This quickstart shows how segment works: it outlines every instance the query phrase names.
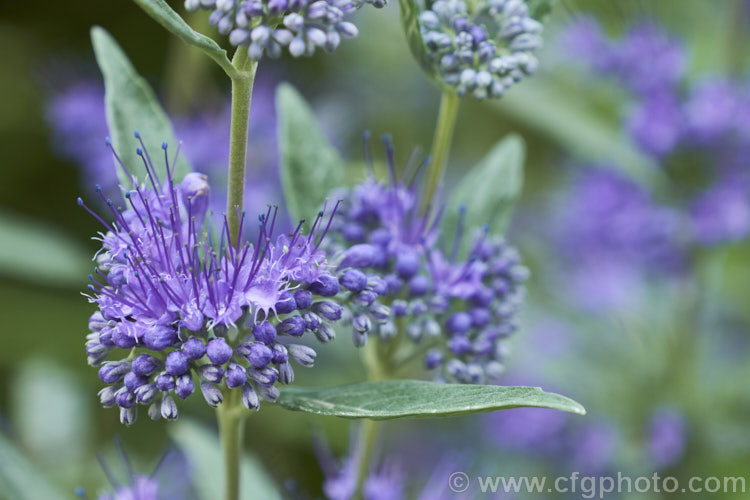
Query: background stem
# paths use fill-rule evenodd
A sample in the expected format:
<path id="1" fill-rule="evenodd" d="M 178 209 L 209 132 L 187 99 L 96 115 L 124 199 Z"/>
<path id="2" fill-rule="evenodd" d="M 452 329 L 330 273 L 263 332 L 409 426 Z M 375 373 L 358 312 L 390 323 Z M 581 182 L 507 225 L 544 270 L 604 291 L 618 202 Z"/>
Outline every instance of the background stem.
<path id="1" fill-rule="evenodd" d="M 374 420 L 366 419 L 363 420 L 360 428 L 358 445 L 359 449 L 359 461 L 357 485 L 357 498 L 363 499 L 363 486 L 368 476 L 374 453 L 375 444 L 380 426 L 380 422 Z"/>
<path id="2" fill-rule="evenodd" d="M 429 167 L 425 195 L 422 208 L 425 212 L 431 202 L 437 188 L 441 182 L 448 159 L 454 131 L 460 100 L 457 94 L 451 90 L 443 90 L 431 152 L 431 162 Z"/>
<path id="3" fill-rule="evenodd" d="M 239 471 L 242 455 L 244 437 L 243 416 L 235 410 L 239 403 L 239 390 L 226 390 L 224 402 L 217 409 L 217 417 L 224 458 L 225 479 L 224 500 L 238 500 L 240 482 Z"/>
<path id="4" fill-rule="evenodd" d="M 374 420 L 364 419 L 360 427 L 357 447 L 358 445 L 359 461 L 356 494 L 358 499 L 363 499 L 363 487 L 368 475 L 373 458 L 376 439 L 380 428 L 380 422 Z M 363 348 L 362 355 L 363 360 L 367 373 L 367 380 L 372 381 L 388 380 L 387 363 L 383 359 L 374 338 L 370 338 L 367 343 Z"/>
<path id="5" fill-rule="evenodd" d="M 248 130 L 253 85 L 258 62 L 249 59 L 247 55 L 247 48 L 242 46 L 237 49 L 232 64 L 239 70 L 238 75 L 232 78 L 231 117 L 229 163 L 227 198 L 227 214 L 230 239 L 235 243 L 239 230 L 238 208 L 242 212 L 244 205 L 245 176 Z"/>

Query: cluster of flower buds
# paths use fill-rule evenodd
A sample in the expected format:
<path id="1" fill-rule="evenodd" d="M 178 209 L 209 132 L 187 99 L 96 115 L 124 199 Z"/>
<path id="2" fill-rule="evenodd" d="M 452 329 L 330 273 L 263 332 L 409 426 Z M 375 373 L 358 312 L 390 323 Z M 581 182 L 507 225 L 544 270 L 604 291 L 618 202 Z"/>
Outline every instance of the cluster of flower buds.
<path id="1" fill-rule="evenodd" d="M 465 261 L 456 259 L 455 253 L 447 258 L 441 250 L 433 250 L 428 257 L 428 266 L 435 289 L 435 297 L 428 303 L 422 321 L 424 331 L 431 322 L 437 320 L 444 330 L 448 343 L 430 349 L 425 356 L 425 364 L 428 369 L 443 368 L 442 375 L 449 380 L 464 383 L 478 383 L 497 382 L 504 369 L 502 363 L 507 353 L 507 346 L 503 341 L 518 329 L 518 315 L 525 296 L 524 282 L 528 279 L 529 271 L 521 262 L 518 252 L 500 236 L 490 237 L 483 230 Z M 419 325 L 420 318 L 411 323 Z M 394 314 L 402 313 L 394 310 Z"/>
<path id="2" fill-rule="evenodd" d="M 450 254 L 446 255 L 438 246 L 440 217 L 421 212 L 419 173 L 428 160 L 416 168 L 407 168 L 401 179 L 396 176 L 393 146 L 386 136 L 386 153 L 391 179 L 390 183 L 377 182 L 373 176 L 351 190 L 335 193 L 344 200 L 336 213 L 326 242 L 327 248 L 338 266 L 341 287 L 352 295 L 352 301 L 360 309 L 352 311 L 352 328 L 355 344 L 361 347 L 370 335 L 377 336 L 381 342 L 388 342 L 397 334 L 407 337 L 416 351 L 425 351 L 425 364 L 428 369 L 440 369 L 436 378 L 463 383 L 483 383 L 496 381 L 501 372 L 505 346 L 502 341 L 517 329 L 517 314 L 524 297 L 524 283 L 529 271 L 521 265 L 518 253 L 499 237 L 489 237 L 482 231 L 465 260 L 458 257 L 463 227 L 459 230 Z"/>
<path id="3" fill-rule="evenodd" d="M 133 189 L 125 192 L 126 208 L 118 208 L 97 189 L 111 211 L 114 223 L 106 223 L 79 199 L 79 203 L 105 226 L 95 274 L 90 275 L 90 300 L 100 308 L 90 318 L 86 348 L 89 364 L 99 367 L 99 377 L 107 386 L 98 393 L 105 407 L 119 406 L 122 423 L 131 424 L 136 418 L 136 405 L 147 405 L 150 418 L 176 419 L 178 412 L 175 398 L 185 399 L 199 389 L 210 406 L 219 405 L 228 390 L 241 390 L 243 404 L 249 409 L 258 409 L 260 397 L 273 402 L 279 394 L 276 383 L 289 384 L 295 378 L 290 359 L 304 366 L 311 366 L 317 353 L 297 340 L 309 331 L 322 343 L 335 337 L 331 323 L 340 320 L 343 307 L 332 299 L 339 291 L 338 280 L 329 273 L 324 251 L 319 248 L 327 229 L 321 212 L 307 235 L 301 234 L 302 221 L 294 232 L 271 239 L 277 214 L 273 207 L 259 217 L 260 232 L 256 244 L 243 243 L 241 230 L 236 242 L 229 237 L 226 216 L 220 238 L 212 239 L 211 228 L 204 228 L 208 203 L 209 187 L 203 175 L 191 172 L 176 186 L 167 163 L 167 179 L 161 182 L 144 147 L 137 149 L 146 167 L 150 186 L 140 185 L 133 178 Z"/>
<path id="4" fill-rule="evenodd" d="M 543 24 L 529 16 L 529 8 L 524 0 L 479 0 L 473 3 L 462 0 L 437 0 L 427 9 L 423 10 L 418 17 L 419 28 L 426 51 L 435 73 L 444 84 L 455 88 L 459 95 L 471 94 L 478 99 L 502 97 L 505 91 L 535 71 L 539 63 L 532 52 L 542 45 Z"/>
<path id="5" fill-rule="evenodd" d="M 248 54 L 251 59 L 258 60 L 265 54 L 273 58 L 279 57 L 286 46 L 293 57 L 312 56 L 318 47 L 330 52 L 337 48 L 343 38 L 357 37 L 358 31 L 355 25 L 345 19 L 365 3 L 369 3 L 379 8 L 386 4 L 386 0 L 185 0 L 185 6 L 188 11 L 203 9 L 211 11 L 209 22 L 223 34 L 228 35 L 231 45 L 248 47 Z"/>

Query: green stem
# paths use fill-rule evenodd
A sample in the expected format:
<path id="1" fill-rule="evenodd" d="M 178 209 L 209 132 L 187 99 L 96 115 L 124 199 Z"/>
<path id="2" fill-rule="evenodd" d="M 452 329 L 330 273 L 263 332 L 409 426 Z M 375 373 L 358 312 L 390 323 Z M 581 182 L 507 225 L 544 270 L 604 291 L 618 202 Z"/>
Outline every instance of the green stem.
<path id="1" fill-rule="evenodd" d="M 433 141 L 431 152 L 431 161 L 428 172 L 427 183 L 422 209 L 426 211 L 429 206 L 436 191 L 442 180 L 443 175 L 448 159 L 454 131 L 460 100 L 459 96 L 452 90 L 447 89 L 443 91 Z"/>
<path id="2" fill-rule="evenodd" d="M 231 76 L 232 91 L 229 166 L 227 196 L 227 212 L 229 235 L 232 241 L 236 242 L 239 232 L 239 222 L 238 211 L 243 210 L 247 142 L 249 117 L 254 79 L 258 63 L 249 59 L 246 47 L 242 46 L 236 50 L 232 63 L 234 70 Z M 225 390 L 223 403 L 217 408 L 217 418 L 224 456 L 225 476 L 225 500 L 239 500 L 239 470 L 242 453 L 244 412 L 236 411 L 241 405 L 241 396 L 239 390 Z"/>
<path id="3" fill-rule="evenodd" d="M 358 445 L 359 449 L 359 461 L 357 481 L 357 498 L 362 500 L 363 496 L 362 489 L 370 468 L 373 458 L 376 439 L 380 428 L 380 422 L 375 420 L 365 419 L 362 423 L 360 428 Z M 367 380 L 372 381 L 380 381 L 388 379 L 387 363 L 384 361 L 378 348 L 378 345 L 372 337 L 363 348 L 362 354 L 363 360 L 367 373 Z"/>
<path id="4" fill-rule="evenodd" d="M 238 500 L 240 483 L 240 464 L 242 455 L 244 423 L 244 413 L 235 411 L 241 403 L 239 399 L 240 395 L 238 390 L 226 390 L 224 402 L 217 409 L 217 417 L 224 459 L 225 481 L 224 500 Z"/>
<path id="5" fill-rule="evenodd" d="M 359 460 L 357 490 L 357 497 L 363 499 L 363 486 L 369 472 L 373 457 L 376 440 L 380 426 L 380 422 L 375 420 L 365 419 L 361 425 L 359 433 Z"/>
<path id="6" fill-rule="evenodd" d="M 232 63 L 238 72 L 231 78 L 232 84 L 231 120 L 229 163 L 227 198 L 227 215 L 230 238 L 235 242 L 239 232 L 239 222 L 238 211 L 242 211 L 244 204 L 245 173 L 249 117 L 254 79 L 258 63 L 249 59 L 247 55 L 247 47 L 242 46 L 237 49 Z"/>

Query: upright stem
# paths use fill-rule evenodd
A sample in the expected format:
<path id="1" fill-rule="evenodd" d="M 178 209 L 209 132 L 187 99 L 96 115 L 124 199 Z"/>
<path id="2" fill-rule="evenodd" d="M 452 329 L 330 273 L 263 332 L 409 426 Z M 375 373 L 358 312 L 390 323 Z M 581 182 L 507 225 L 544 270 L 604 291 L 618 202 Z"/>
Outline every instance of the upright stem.
<path id="1" fill-rule="evenodd" d="M 225 487 L 224 496 L 225 500 L 239 500 L 240 467 L 244 437 L 243 415 L 237 411 L 240 403 L 239 399 L 240 395 L 238 390 L 226 390 L 224 402 L 217 409 L 217 417 L 224 458 L 225 480 Z"/>
<path id="2" fill-rule="evenodd" d="M 363 499 L 363 486 L 369 472 L 373 457 L 376 439 L 380 428 L 380 422 L 375 420 L 365 419 L 361 425 L 359 435 L 359 462 L 357 482 L 357 498 Z"/>
<path id="3" fill-rule="evenodd" d="M 358 445 L 359 457 L 359 461 L 357 481 L 357 498 L 363 499 L 363 486 L 369 472 L 373 457 L 376 439 L 380 428 L 380 422 L 375 420 L 365 419 L 362 423 L 360 428 Z M 363 348 L 362 356 L 367 373 L 367 379 L 370 381 L 377 381 L 386 380 L 388 376 L 386 367 L 380 355 L 377 344 L 371 339 Z"/>
<path id="4" fill-rule="evenodd" d="M 229 233 L 233 241 L 236 240 L 239 230 L 238 210 L 242 212 L 245 183 L 245 174 L 249 117 L 254 79 L 258 63 L 249 59 L 247 55 L 247 47 L 241 45 L 237 50 L 233 59 L 232 64 L 239 70 L 237 75 L 232 78 L 231 119 L 227 201 L 227 212 Z"/>
<path id="5" fill-rule="evenodd" d="M 232 62 L 237 71 L 232 80 L 230 146 L 227 197 L 227 212 L 229 235 L 232 241 L 236 243 L 239 233 L 239 225 L 238 210 L 242 212 L 245 182 L 246 152 L 247 146 L 249 116 L 254 78 L 258 63 L 249 59 L 246 47 L 242 46 L 237 49 Z M 225 500 L 239 500 L 239 470 L 242 453 L 243 435 L 243 415 L 238 410 L 241 406 L 241 396 L 238 390 L 227 390 L 224 394 L 224 401 L 217 409 L 217 418 L 224 456 L 225 476 Z"/>
<path id="6" fill-rule="evenodd" d="M 425 211 L 431 202 L 436 190 L 440 183 L 447 163 L 453 136 L 460 100 L 459 96 L 452 90 L 445 89 L 442 94 L 438 117 L 435 130 L 431 152 L 431 162 L 429 167 L 425 195 L 422 209 Z"/>

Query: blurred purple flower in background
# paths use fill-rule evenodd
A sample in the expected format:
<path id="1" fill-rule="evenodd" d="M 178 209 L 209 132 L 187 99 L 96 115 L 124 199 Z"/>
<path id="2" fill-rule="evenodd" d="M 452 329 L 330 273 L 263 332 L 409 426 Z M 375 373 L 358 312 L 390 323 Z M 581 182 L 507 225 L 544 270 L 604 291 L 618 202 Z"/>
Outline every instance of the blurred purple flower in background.
<path id="1" fill-rule="evenodd" d="M 694 238 L 702 244 L 710 245 L 743 239 L 750 233 L 750 205 L 748 201 L 750 197 L 750 184 L 744 181 L 745 177 L 736 176 L 728 176 L 717 184 L 706 190 L 693 202 L 690 208 L 690 214 Z"/>
<path id="2" fill-rule="evenodd" d="M 109 135 L 104 106 L 104 90 L 100 84 L 92 81 L 81 81 L 70 85 L 64 90 L 50 99 L 46 115 L 47 121 L 52 130 L 52 140 L 55 150 L 67 160 L 77 165 L 80 169 L 82 183 L 90 183 L 94 178 L 107 193 L 111 193 L 118 184 L 116 172 L 110 151 L 105 147 L 104 138 Z"/>
<path id="3" fill-rule="evenodd" d="M 657 468 L 666 468 L 672 466 L 680 460 L 685 452 L 687 436 L 687 431 L 684 416 L 677 410 L 670 408 L 660 408 L 655 411 L 651 419 L 648 436 L 648 449 L 652 463 Z"/>
<path id="4" fill-rule="evenodd" d="M 678 83 L 685 73 L 686 57 L 684 48 L 680 42 L 667 34 L 657 25 L 649 21 L 640 22 L 629 28 L 620 40 L 615 41 L 607 36 L 596 19 L 588 16 L 581 16 L 572 22 L 561 36 L 560 45 L 567 59 L 589 66 L 598 73 L 615 78 L 624 86 L 633 92 L 642 95 L 671 88 Z"/>
<path id="5" fill-rule="evenodd" d="M 712 78 L 698 83 L 690 89 L 689 95 L 684 103 L 684 115 L 690 139 L 699 141 L 704 146 L 711 147 L 727 135 L 733 133 L 737 125 L 737 115 L 740 110 L 741 98 L 738 90 L 733 83 L 722 78 Z"/>
<path id="6" fill-rule="evenodd" d="M 619 436 L 616 427 L 607 421 L 597 421 L 592 419 L 570 434 L 570 462 L 566 461 L 571 469 L 579 471 L 583 474 L 594 475 L 603 473 L 611 468 L 619 443 Z"/>
<path id="7" fill-rule="evenodd" d="M 132 478 L 132 484 L 125 486 L 120 486 L 116 488 L 114 494 L 104 493 L 98 497 L 98 500 L 158 500 L 158 495 L 159 483 L 154 479 L 147 476 L 139 475 Z"/>
<path id="8" fill-rule="evenodd" d="M 694 81 L 688 80 L 686 71 L 687 51 L 683 43 L 652 21 L 643 21 L 630 27 L 620 39 L 608 38 L 594 18 L 582 17 L 573 22 L 561 37 L 564 57 L 575 62 L 582 62 L 600 76 L 613 77 L 632 95 L 624 131 L 642 151 L 658 160 L 675 184 L 673 208 L 645 208 L 650 202 L 623 178 L 618 181 L 613 173 L 609 182 L 602 175 L 594 176 L 595 187 L 584 180 L 567 202 L 572 208 L 562 209 L 571 216 L 563 226 L 577 255 L 596 253 L 602 237 L 609 246 L 605 254 L 605 270 L 612 272 L 612 254 L 623 258 L 623 251 L 630 254 L 626 261 L 646 269 L 675 268 L 658 256 L 680 256 L 669 248 L 679 225 L 693 228 L 685 232 L 696 245 L 712 245 L 745 239 L 750 233 L 750 190 L 746 188 L 747 166 L 746 159 L 750 150 L 750 137 L 746 111 L 750 108 L 747 82 L 705 74 Z M 697 188 L 686 188 L 694 177 L 700 180 Z M 684 223 L 679 223 L 680 213 L 684 213 Z"/>
<path id="9" fill-rule="evenodd" d="M 674 151 L 683 136 L 685 120 L 684 112 L 674 95 L 668 92 L 655 92 L 645 97 L 634 106 L 626 120 L 625 126 L 628 134 L 644 153 L 660 158 Z"/>
<path id="10" fill-rule="evenodd" d="M 500 448 L 534 454 L 546 455 L 560 452 L 562 448 L 562 438 L 569 419 L 565 413 L 542 408 L 519 408 L 512 411 L 495 412 L 487 415 L 485 428 L 489 439 Z"/>
<path id="11" fill-rule="evenodd" d="M 572 300 L 578 305 L 591 310 L 610 310 L 624 305 L 637 294 L 647 276 L 667 277 L 675 274 L 681 269 L 684 251 L 680 242 L 682 221 L 680 214 L 672 208 L 656 204 L 642 188 L 612 168 L 585 167 L 578 170 L 556 201 L 547 231 L 552 235 L 566 265 L 561 270 Z"/>
<path id="12" fill-rule="evenodd" d="M 82 184 L 90 185 L 94 178 L 102 187 L 103 191 L 113 198 L 118 198 L 116 168 L 110 151 L 105 145 L 105 139 L 109 134 L 106 119 L 103 87 L 98 82 L 84 81 L 72 84 L 62 91 L 52 95 L 48 107 L 47 120 L 52 130 L 54 146 L 60 155 L 80 167 Z M 206 110 L 187 116 L 172 117 L 176 136 L 182 143 L 182 152 L 192 165 L 194 171 L 206 174 L 212 187 L 210 205 L 217 227 L 221 225 L 221 214 L 226 211 L 226 186 L 229 149 L 230 110 L 227 105 L 215 110 Z M 245 208 L 248 214 L 264 213 L 268 204 L 280 204 L 282 200 L 280 181 L 277 164 L 276 121 L 273 97 L 274 85 L 259 80 L 254 87 L 254 97 L 250 117 L 248 149 L 248 166 L 245 184 Z M 257 223 L 247 223 L 248 235 L 257 234 Z M 283 212 L 282 230 L 287 230 L 289 225 Z"/>
<path id="13" fill-rule="evenodd" d="M 469 492 L 462 494 L 449 489 L 449 478 L 453 472 L 465 469 L 470 456 L 450 449 L 445 449 L 446 442 L 441 442 L 437 449 L 428 449 L 429 445 L 421 441 L 423 436 L 401 442 L 400 451 L 391 450 L 390 455 L 371 467 L 363 483 L 362 496 L 363 500 L 404 500 L 414 498 L 421 500 L 454 500 L 474 497 Z M 336 458 L 325 439 L 321 436 L 314 437 L 313 444 L 317 459 L 324 474 L 323 493 L 328 500 L 349 500 L 355 497 L 358 478 L 359 461 L 361 452 L 358 437 L 353 432 L 347 456 L 340 460 Z"/>

